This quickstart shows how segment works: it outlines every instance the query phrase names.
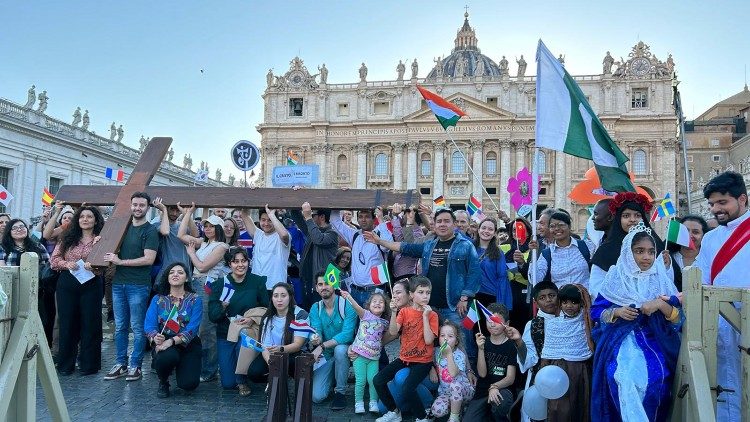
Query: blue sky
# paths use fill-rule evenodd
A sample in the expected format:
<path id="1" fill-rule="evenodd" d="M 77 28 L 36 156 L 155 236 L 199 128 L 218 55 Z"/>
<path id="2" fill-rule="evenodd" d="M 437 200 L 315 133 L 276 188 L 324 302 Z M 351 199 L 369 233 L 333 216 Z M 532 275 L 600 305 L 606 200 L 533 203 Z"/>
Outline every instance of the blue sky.
<path id="1" fill-rule="evenodd" d="M 602 58 L 608 49 L 615 58 L 626 57 L 637 40 L 643 40 L 662 61 L 672 52 L 677 68 L 687 117 L 694 117 L 719 100 L 739 92 L 744 86 L 745 66 L 750 60 L 745 27 L 746 3 L 741 1 L 631 1 L 627 2 L 555 1 L 518 2 L 492 1 L 363 1 L 267 2 L 245 1 L 1 1 L 0 7 L 0 96 L 23 104 L 30 84 L 49 93 L 48 114 L 68 122 L 77 106 L 90 110 L 91 129 L 106 137 L 112 120 L 124 126 L 126 144 L 137 147 L 140 136 L 173 136 L 176 162 L 181 163 L 184 153 L 190 153 L 196 166 L 201 160 L 209 161 L 212 177 L 216 166 L 240 176 L 229 160 L 229 149 L 239 138 L 260 142 L 255 126 L 262 121 L 265 74 L 272 67 L 277 75 L 286 71 L 292 58 L 299 54 L 312 74 L 322 62 L 329 68 L 329 83 L 356 82 L 359 63 L 366 62 L 369 69 L 368 80 L 394 79 L 397 61 L 418 58 L 421 76 L 425 76 L 435 56 L 448 54 L 468 3 L 471 23 L 476 30 L 482 52 L 497 61 L 504 54 L 511 60 L 522 53 L 529 62 L 528 74 L 535 74 L 533 60 L 537 39 L 542 38 L 553 53 L 566 55 L 566 68 L 573 74 L 600 74 Z"/>

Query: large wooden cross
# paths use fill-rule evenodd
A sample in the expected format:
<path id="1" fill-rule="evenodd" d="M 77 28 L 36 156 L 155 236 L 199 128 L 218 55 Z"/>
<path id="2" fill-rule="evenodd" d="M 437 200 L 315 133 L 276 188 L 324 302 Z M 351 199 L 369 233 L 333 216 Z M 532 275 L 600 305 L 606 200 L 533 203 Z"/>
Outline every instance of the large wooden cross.
<path id="1" fill-rule="evenodd" d="M 195 203 L 197 207 L 260 208 L 268 204 L 270 208 L 298 209 L 305 200 L 315 208 L 323 207 L 337 209 L 362 210 L 381 205 L 388 205 L 399 202 L 409 205 L 420 205 L 420 194 L 416 191 L 410 190 L 403 192 L 380 190 L 352 189 L 344 191 L 337 189 L 305 189 L 301 190 L 264 188 L 253 189 L 233 187 L 198 187 L 148 186 L 153 177 L 157 172 L 169 149 L 172 139 L 168 137 L 157 137 L 150 141 L 124 186 L 101 186 L 63 185 L 56 195 L 56 199 L 74 205 L 85 203 L 89 205 L 114 205 L 114 209 L 100 234 L 102 239 L 94 247 L 89 257 L 89 262 L 96 266 L 104 266 L 109 265 L 102 259 L 105 253 L 117 251 L 131 220 L 130 197 L 136 191 L 146 191 L 152 198 L 161 197 L 165 205 L 173 205 L 179 202 L 186 204 Z"/>

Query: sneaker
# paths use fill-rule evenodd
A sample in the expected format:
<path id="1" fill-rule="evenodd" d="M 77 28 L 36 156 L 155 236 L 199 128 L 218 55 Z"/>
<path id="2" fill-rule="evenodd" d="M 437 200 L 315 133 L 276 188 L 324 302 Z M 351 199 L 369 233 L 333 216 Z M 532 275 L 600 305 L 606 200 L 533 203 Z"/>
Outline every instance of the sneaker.
<path id="1" fill-rule="evenodd" d="M 141 379 L 142 375 L 141 368 L 135 367 L 137 368 L 129 368 L 126 378 L 125 377 L 126 381 L 136 381 Z"/>
<path id="2" fill-rule="evenodd" d="M 200 381 L 201 383 L 214 381 L 215 380 L 217 379 L 217 375 L 216 372 L 206 376 L 202 376 L 200 377 Z"/>
<path id="3" fill-rule="evenodd" d="M 104 379 L 107 380 L 112 380 L 117 379 L 126 375 L 127 375 L 128 371 L 127 366 L 117 364 L 113 366 L 113 368 L 105 375 Z"/>
<path id="4" fill-rule="evenodd" d="M 447 422 L 460 422 L 460 418 L 459 414 L 457 414 L 451 413 L 449 418 Z"/>
<path id="5" fill-rule="evenodd" d="M 365 406 L 364 402 L 356 402 L 355 405 L 355 414 L 364 414 L 365 412 Z"/>
<path id="6" fill-rule="evenodd" d="M 377 401 L 374 400 L 369 402 L 369 412 L 374 413 L 379 413 L 380 411 Z"/>
<path id="7" fill-rule="evenodd" d="M 402 418 L 400 413 L 397 409 L 396 411 L 389 411 L 384 415 L 377 419 L 376 420 L 375 422 L 401 422 Z"/>
<path id="8" fill-rule="evenodd" d="M 415 419 L 415 422 L 432 422 L 432 419 L 428 417 L 426 417 L 422 419 L 418 418 Z"/>
<path id="9" fill-rule="evenodd" d="M 333 401 L 332 399 L 331 408 L 333 410 L 341 410 L 345 408 L 346 408 L 346 399 L 345 395 L 337 392 L 334 392 Z"/>
<path id="10" fill-rule="evenodd" d="M 157 392 L 157 397 L 160 398 L 168 398 L 170 395 L 170 384 L 167 382 L 161 382 L 160 380 L 159 386 Z"/>

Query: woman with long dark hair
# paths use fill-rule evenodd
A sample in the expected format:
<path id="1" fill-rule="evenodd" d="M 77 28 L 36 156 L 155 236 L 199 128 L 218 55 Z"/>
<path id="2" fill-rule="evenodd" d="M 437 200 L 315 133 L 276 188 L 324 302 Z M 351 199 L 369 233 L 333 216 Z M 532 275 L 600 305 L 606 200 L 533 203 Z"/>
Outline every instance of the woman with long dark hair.
<path id="1" fill-rule="evenodd" d="M 147 311 L 143 329 L 152 346 L 153 366 L 157 373 L 160 382 L 156 397 L 165 398 L 170 395 L 170 385 L 168 380 L 172 372 L 175 372 L 177 387 L 187 391 L 194 390 L 199 384 L 201 364 L 201 341 L 197 334 L 202 318 L 202 299 L 194 291 L 189 281 L 189 272 L 183 263 L 176 262 L 166 268 L 161 279 L 156 286 L 156 294 L 153 298 Z"/>
<path id="2" fill-rule="evenodd" d="M 23 220 L 15 218 L 10 220 L 5 226 L 0 243 L 0 266 L 20 266 L 21 255 L 26 252 L 33 252 L 38 254 L 39 258 L 39 269 L 44 268 L 49 262 L 49 255 L 46 248 L 31 238 L 29 228 Z M 52 346 L 55 315 L 54 298 L 54 294 L 52 289 L 46 289 L 41 284 L 38 291 L 38 307 L 48 344 Z"/>
<path id="3" fill-rule="evenodd" d="M 668 248 L 671 253 L 673 263 L 674 277 L 675 285 L 679 291 L 683 291 L 682 280 L 682 269 L 687 266 L 693 266 L 701 248 L 701 244 L 703 237 L 709 230 L 706 220 L 699 216 L 695 215 L 688 215 L 679 219 L 679 222 L 683 224 L 688 230 L 690 238 L 695 246 L 693 249 L 673 243 L 668 243 Z"/>
<path id="4" fill-rule="evenodd" d="M 225 243 L 227 243 L 230 247 L 235 246 L 239 246 L 238 242 L 240 231 L 237 223 L 232 217 L 224 218 L 223 229 L 226 239 Z"/>
<path id="5" fill-rule="evenodd" d="M 57 359 L 59 375 L 71 375 L 75 369 L 76 357 L 79 357 L 79 369 L 82 375 L 96 374 L 101 368 L 102 319 L 101 308 L 103 293 L 103 281 L 101 275 L 96 274 L 88 280 L 80 281 L 70 272 L 78 270 L 82 260 L 84 269 L 92 271 L 92 265 L 86 261 L 95 241 L 104 224 L 104 219 L 97 207 L 81 206 L 74 214 L 68 226 L 57 243 L 52 255 L 51 262 L 52 269 L 60 272 L 56 291 L 59 331 L 62 335 L 58 339 L 59 344 Z"/>
<path id="6" fill-rule="evenodd" d="M 482 272 L 482 277 L 479 291 L 474 297 L 486 306 L 492 303 L 500 303 L 506 306 L 509 310 L 513 308 L 513 300 L 511 288 L 507 276 L 507 267 L 504 256 L 498 245 L 497 235 L 498 223 L 494 218 L 487 218 L 479 225 L 476 238 L 474 242 L 480 261 L 480 268 Z"/>
<path id="7" fill-rule="evenodd" d="M 645 196 L 634 192 L 619 193 L 610 201 L 609 206 L 610 213 L 614 216 L 612 224 L 605 240 L 597 249 L 592 258 L 591 276 L 589 283 L 589 289 L 591 296 L 595 298 L 599 292 L 602 283 L 609 269 L 616 264 L 619 257 L 622 243 L 630 228 L 636 226 L 639 222 L 643 222 L 644 226 L 651 229 L 649 222 L 649 213 L 652 209 L 652 205 Z M 654 231 L 652 235 L 656 245 L 657 254 L 661 254 L 664 249 L 664 244 Z M 671 269 L 667 276 L 674 277 Z"/>

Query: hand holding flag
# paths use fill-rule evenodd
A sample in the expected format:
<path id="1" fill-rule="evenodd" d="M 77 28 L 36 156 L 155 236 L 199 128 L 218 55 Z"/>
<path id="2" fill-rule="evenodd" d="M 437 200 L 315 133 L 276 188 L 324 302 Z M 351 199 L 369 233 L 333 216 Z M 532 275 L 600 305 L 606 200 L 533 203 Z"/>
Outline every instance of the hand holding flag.
<path id="1" fill-rule="evenodd" d="M 249 348 L 254 350 L 258 352 L 262 352 L 264 350 L 264 346 L 257 340 L 248 335 L 243 331 L 240 332 L 241 340 L 241 347 Z"/>
<path id="2" fill-rule="evenodd" d="M 326 269 L 325 278 L 326 283 L 330 285 L 335 289 L 340 289 L 340 270 L 331 262 Z"/>
<path id="3" fill-rule="evenodd" d="M 178 317 L 178 308 L 175 303 L 170 311 L 165 322 L 160 334 L 164 333 L 165 329 L 168 329 L 175 334 L 179 333 L 180 327 Z"/>

